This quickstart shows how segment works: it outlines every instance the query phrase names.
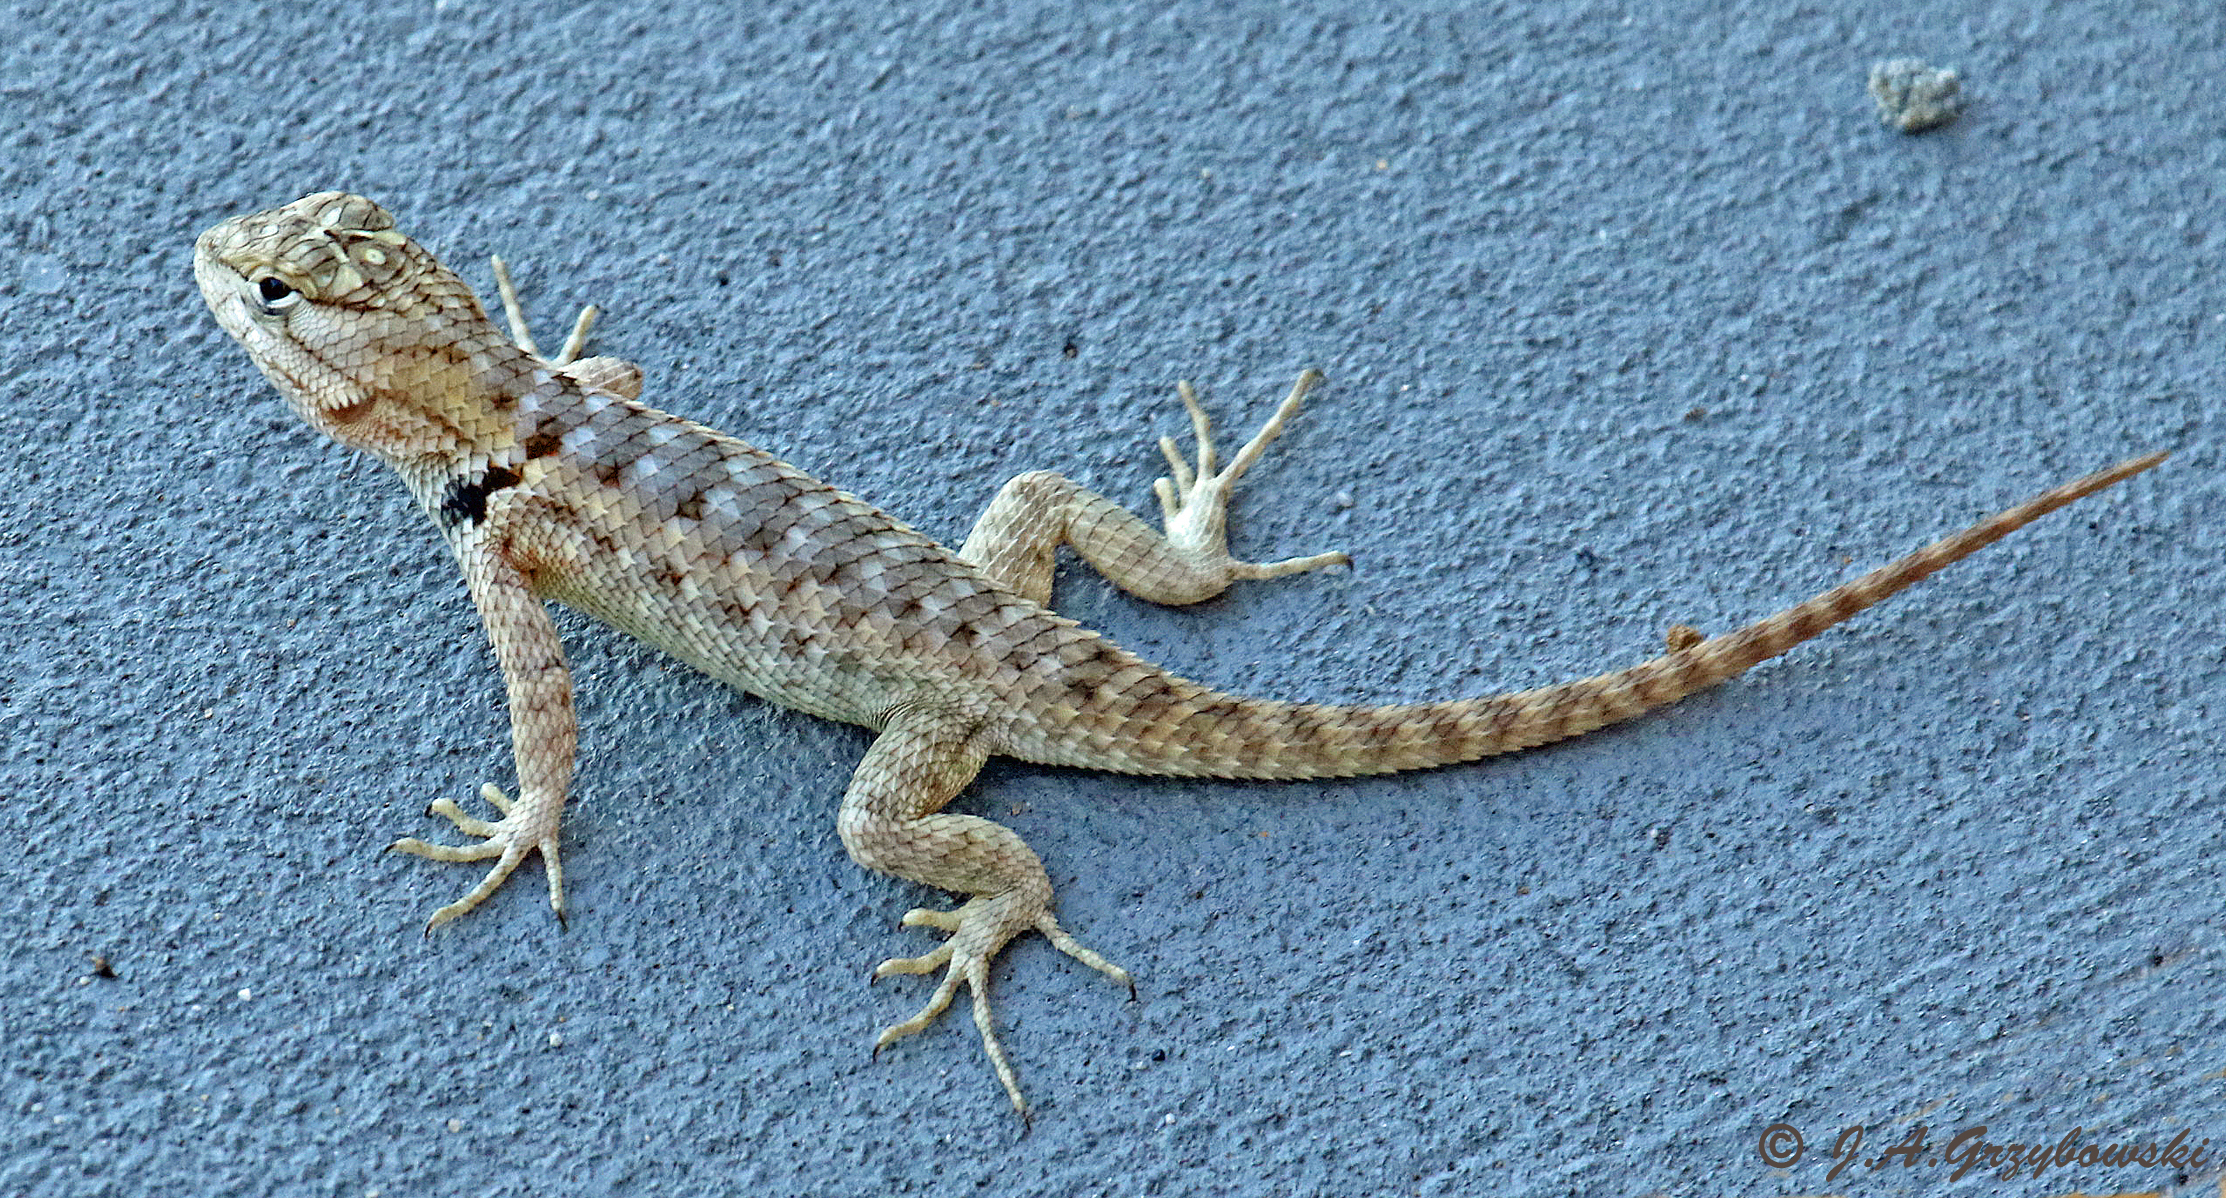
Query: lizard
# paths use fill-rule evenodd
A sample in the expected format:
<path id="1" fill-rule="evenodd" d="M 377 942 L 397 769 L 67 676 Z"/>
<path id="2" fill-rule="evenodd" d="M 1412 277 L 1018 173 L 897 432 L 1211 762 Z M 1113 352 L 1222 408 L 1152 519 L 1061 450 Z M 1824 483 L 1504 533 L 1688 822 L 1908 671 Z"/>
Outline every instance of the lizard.
<path id="1" fill-rule="evenodd" d="M 533 853 L 540 854 L 553 911 L 565 915 L 558 827 L 573 775 L 576 734 L 571 681 L 547 600 L 574 607 L 748 693 L 877 734 L 840 799 L 836 833 L 857 865 L 966 897 L 954 909 L 914 908 L 900 922 L 948 934 L 930 953 L 880 962 L 872 976 L 942 974 L 925 1006 L 877 1035 L 874 1051 L 932 1025 L 966 985 L 984 1052 L 1015 1111 L 1030 1113 L 991 1016 L 987 968 L 1011 939 L 1034 930 L 1065 954 L 1135 991 L 1130 973 L 1079 942 L 1052 915 L 1052 887 L 1041 860 L 1011 828 L 946 808 L 992 756 L 1134 774 L 1264 780 L 1342 777 L 1437 767 L 1533 747 L 1630 719 L 1732 678 L 2049 512 L 2155 466 L 2166 453 L 2139 456 L 2060 486 L 1778 613 L 1714 637 L 1677 624 L 1663 653 L 1628 668 L 1516 692 L 1440 702 L 1361 707 L 1230 696 L 1154 665 L 1050 609 L 1055 554 L 1066 546 L 1121 589 L 1158 604 L 1195 604 L 1233 585 L 1350 563 L 1339 551 L 1256 564 L 1229 555 L 1225 512 L 1232 492 L 1322 376 L 1307 370 L 1253 438 L 1224 463 L 1191 385 L 1177 385 L 1195 437 L 1194 464 L 1171 438 L 1160 438 L 1171 476 L 1155 481 L 1163 528 L 1053 472 L 1022 473 L 1003 487 L 955 550 L 750 444 L 641 403 L 642 371 L 614 357 L 580 357 L 596 308 L 584 309 L 561 350 L 546 356 L 533 341 L 504 263 L 493 262 L 509 330 L 498 328 L 471 288 L 367 198 L 329 191 L 215 225 L 195 242 L 194 275 L 207 305 L 298 416 L 323 434 L 390 464 L 441 532 L 459 564 L 505 683 L 518 797 L 488 783 L 479 792 L 500 818 L 483 820 L 444 797 L 429 806 L 473 843 L 457 847 L 406 836 L 390 848 L 443 862 L 495 862 L 468 893 L 432 913 L 426 933 L 476 908 Z"/>

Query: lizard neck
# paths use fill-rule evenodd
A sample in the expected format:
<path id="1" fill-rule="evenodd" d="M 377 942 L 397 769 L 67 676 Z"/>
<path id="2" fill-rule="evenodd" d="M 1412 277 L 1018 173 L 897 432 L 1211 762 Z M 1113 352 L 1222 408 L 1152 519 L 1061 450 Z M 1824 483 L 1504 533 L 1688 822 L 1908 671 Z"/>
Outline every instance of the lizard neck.
<path id="1" fill-rule="evenodd" d="M 484 319 L 454 322 L 438 321 L 394 322 L 408 325 L 375 359 L 381 367 L 355 379 L 356 402 L 341 408 L 304 412 L 311 422 L 341 442 L 376 454 L 408 476 L 420 472 L 428 461 L 456 465 L 501 454 L 516 443 L 518 405 L 539 387 L 549 386 L 554 372 L 512 344 Z"/>
<path id="2" fill-rule="evenodd" d="M 521 482 L 537 429 L 548 441 L 560 436 L 550 415 L 576 408 L 579 394 L 570 379 L 506 342 L 472 364 L 467 381 L 426 397 L 413 406 L 428 433 L 426 452 L 381 455 L 393 466 L 425 511 L 450 535 L 479 524 L 490 497 Z"/>

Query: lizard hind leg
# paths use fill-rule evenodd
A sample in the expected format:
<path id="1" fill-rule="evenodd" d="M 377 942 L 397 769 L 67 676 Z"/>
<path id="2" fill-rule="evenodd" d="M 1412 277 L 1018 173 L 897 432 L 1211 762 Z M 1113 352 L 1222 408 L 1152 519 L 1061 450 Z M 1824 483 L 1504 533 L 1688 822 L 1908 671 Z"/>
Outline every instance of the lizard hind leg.
<path id="1" fill-rule="evenodd" d="M 978 772 L 986 757 L 963 720 L 904 710 L 878 738 L 856 771 L 841 808 L 837 829 L 852 858 L 866 868 L 972 896 L 953 910 L 915 909 L 903 916 L 902 925 L 946 931 L 949 939 L 925 955 L 883 961 L 872 976 L 944 972 L 936 991 L 916 1014 L 881 1031 L 874 1051 L 927 1028 L 949 1008 L 962 982 L 971 990 L 973 1019 L 996 1075 L 1018 1114 L 1028 1115 L 1013 1066 L 997 1035 L 988 994 L 988 968 L 1009 941 L 1031 929 L 1042 933 L 1063 952 L 1134 989 L 1128 974 L 1074 940 L 1049 913 L 1053 890 L 1039 858 L 1016 833 L 987 819 L 939 810 Z"/>
<path id="2" fill-rule="evenodd" d="M 1217 556 L 1227 561 L 1232 579 L 1267 579 L 1351 562 L 1343 552 L 1331 552 L 1266 563 L 1250 563 L 1228 558 L 1226 551 L 1226 508 L 1230 492 L 1297 412 L 1307 393 L 1324 378 L 1316 369 L 1304 370 L 1283 402 L 1226 467 L 1220 466 L 1210 423 L 1189 381 L 1178 381 L 1177 390 L 1192 423 L 1198 461 L 1194 471 L 1172 437 L 1162 436 L 1159 445 L 1173 476 L 1155 480 L 1153 490 L 1162 507 L 1168 543 L 1193 554 Z"/>
<path id="3" fill-rule="evenodd" d="M 1234 487 L 1280 433 L 1322 375 L 1309 369 L 1254 437 L 1223 466 L 1213 439 L 1212 426 L 1188 381 L 1177 384 L 1196 439 L 1196 468 L 1170 437 L 1159 440 L 1172 476 L 1156 480 L 1153 488 L 1162 509 L 1164 531 L 1156 531 L 1124 507 L 1049 471 L 1030 472 L 1011 479 L 983 512 L 959 554 L 1013 591 L 1049 605 L 1056 550 L 1070 545 L 1102 575 L 1127 592 L 1153 602 L 1175 605 L 1199 602 L 1224 592 L 1234 581 L 1273 578 L 1350 562 L 1346 553 L 1332 552 L 1261 563 L 1232 558 L 1227 549 L 1226 512 Z"/>

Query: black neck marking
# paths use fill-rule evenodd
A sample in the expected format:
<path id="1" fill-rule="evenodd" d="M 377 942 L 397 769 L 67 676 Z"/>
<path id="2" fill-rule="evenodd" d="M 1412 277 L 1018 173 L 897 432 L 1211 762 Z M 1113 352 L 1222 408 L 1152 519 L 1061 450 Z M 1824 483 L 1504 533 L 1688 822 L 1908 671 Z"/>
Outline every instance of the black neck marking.
<path id="1" fill-rule="evenodd" d="M 451 480 L 436 510 L 436 519 L 446 532 L 461 526 L 475 526 L 485 517 L 487 499 L 493 494 L 514 485 L 521 479 L 515 471 L 500 465 L 491 465 L 476 479 L 455 478 Z"/>

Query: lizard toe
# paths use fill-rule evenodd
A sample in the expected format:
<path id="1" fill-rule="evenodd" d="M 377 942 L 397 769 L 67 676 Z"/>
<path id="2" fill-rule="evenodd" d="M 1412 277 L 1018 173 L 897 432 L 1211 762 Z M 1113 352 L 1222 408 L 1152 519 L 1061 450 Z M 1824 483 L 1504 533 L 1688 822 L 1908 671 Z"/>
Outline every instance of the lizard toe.
<path id="1" fill-rule="evenodd" d="M 564 916 L 562 873 L 555 820 L 545 815 L 546 807 L 524 794 L 515 804 L 491 784 L 482 788 L 482 796 L 504 816 L 492 822 L 469 815 L 450 799 L 438 799 L 429 810 L 451 821 L 464 835 L 480 837 L 477 843 L 458 846 L 439 844 L 408 836 L 391 843 L 390 850 L 443 862 L 467 862 L 495 859 L 495 864 L 473 889 L 460 899 L 436 910 L 425 927 L 428 932 L 473 910 L 500 887 L 532 851 L 541 853 L 550 888 L 552 909 L 561 921 Z"/>
<path id="2" fill-rule="evenodd" d="M 1211 423 L 1188 382 L 1178 383 L 1178 392 L 1190 417 L 1197 449 L 1195 468 L 1171 438 L 1161 437 L 1160 447 L 1171 472 L 1152 486 L 1163 511 L 1166 542 L 1171 548 L 1219 575 L 1223 585 L 1235 580 L 1264 580 L 1351 562 L 1344 552 L 1328 552 L 1258 564 L 1231 557 L 1226 549 L 1226 511 L 1235 486 L 1298 411 L 1304 397 L 1322 377 L 1314 370 L 1304 371 L 1289 395 L 1253 437 L 1224 465 L 1213 442 Z"/>

